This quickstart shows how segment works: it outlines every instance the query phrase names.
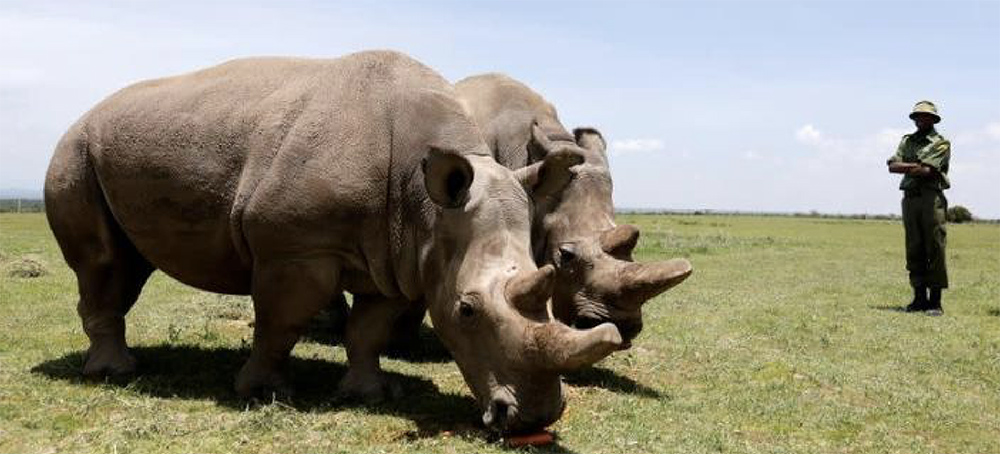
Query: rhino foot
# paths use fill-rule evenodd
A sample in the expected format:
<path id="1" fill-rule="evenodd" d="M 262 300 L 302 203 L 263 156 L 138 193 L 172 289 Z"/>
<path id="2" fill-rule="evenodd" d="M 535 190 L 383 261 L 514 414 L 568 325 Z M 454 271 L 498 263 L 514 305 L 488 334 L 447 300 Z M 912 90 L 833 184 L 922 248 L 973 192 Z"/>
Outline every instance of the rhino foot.
<path id="1" fill-rule="evenodd" d="M 401 385 L 396 381 L 390 379 L 381 373 L 374 374 L 370 373 L 356 373 L 352 370 L 348 370 L 347 374 L 343 377 L 338 386 L 338 394 L 343 398 L 351 400 L 358 400 L 369 404 L 398 399 L 404 395 Z"/>
<path id="2" fill-rule="evenodd" d="M 136 360 L 123 343 L 106 343 L 104 344 L 92 344 L 88 351 L 83 369 L 83 374 L 88 377 L 94 378 L 113 377 L 126 377 L 132 375 L 136 372 Z"/>
<path id="3" fill-rule="evenodd" d="M 258 367 L 252 360 L 247 362 L 236 376 L 235 389 L 238 395 L 244 398 L 260 398 L 269 400 L 290 398 L 293 394 L 292 389 L 288 384 L 284 374 L 275 370 L 268 370 Z"/>

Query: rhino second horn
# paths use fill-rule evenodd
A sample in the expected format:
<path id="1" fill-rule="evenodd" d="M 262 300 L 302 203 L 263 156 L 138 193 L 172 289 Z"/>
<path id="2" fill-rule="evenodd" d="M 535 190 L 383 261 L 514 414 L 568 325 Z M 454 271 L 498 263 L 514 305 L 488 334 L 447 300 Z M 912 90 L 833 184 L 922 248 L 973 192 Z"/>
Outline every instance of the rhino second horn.
<path id="1" fill-rule="evenodd" d="M 603 251 L 617 258 L 624 260 L 631 260 L 631 254 L 637 244 L 640 234 L 639 230 L 636 226 L 626 224 L 617 226 L 612 229 L 602 233 L 599 240 Z"/>
<path id="2" fill-rule="evenodd" d="M 555 280 L 555 268 L 551 265 L 546 265 L 536 270 L 523 271 L 514 276 L 505 286 L 505 295 L 508 301 L 523 314 L 543 319 L 547 318 L 547 302 L 553 292 Z"/>
<path id="3" fill-rule="evenodd" d="M 666 261 L 647 263 L 627 263 L 622 269 L 619 276 L 622 287 L 621 296 L 624 303 L 633 303 L 637 307 L 650 299 L 683 282 L 693 271 L 691 264 L 685 259 L 673 259 Z"/>
<path id="4" fill-rule="evenodd" d="M 582 330 L 575 329 L 558 322 L 552 322 L 536 326 L 530 336 L 533 348 L 541 367 L 560 372 L 567 372 L 579 369 L 593 364 L 620 349 L 623 341 L 619 331 L 612 323 L 604 323 L 593 328 Z"/>

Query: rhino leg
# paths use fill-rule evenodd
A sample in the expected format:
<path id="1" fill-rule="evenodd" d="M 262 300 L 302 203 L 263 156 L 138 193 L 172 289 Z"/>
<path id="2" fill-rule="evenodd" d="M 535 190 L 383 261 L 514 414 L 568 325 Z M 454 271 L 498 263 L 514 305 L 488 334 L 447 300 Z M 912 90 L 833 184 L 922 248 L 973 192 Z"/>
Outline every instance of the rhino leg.
<path id="1" fill-rule="evenodd" d="M 137 299 L 145 282 L 154 268 L 139 256 L 122 252 L 112 253 L 118 257 L 108 264 L 99 264 L 93 263 L 82 266 L 76 271 L 80 293 L 78 311 L 90 343 L 83 371 L 87 376 L 121 376 L 135 373 L 136 361 L 128 350 L 125 338 L 125 315 Z"/>
<path id="2" fill-rule="evenodd" d="M 398 398 L 402 393 L 397 384 L 387 379 L 380 369 L 379 355 L 385 348 L 389 341 L 394 323 L 407 307 L 408 302 L 371 295 L 356 295 L 349 317 L 346 332 L 345 344 L 349 368 L 339 385 L 340 394 L 358 398 L 368 402 L 374 402 L 389 398 Z"/>
<path id="3" fill-rule="evenodd" d="M 406 303 L 406 307 L 396 319 L 391 333 L 390 340 L 388 344 L 387 351 L 403 356 L 414 354 L 419 348 L 420 344 L 420 330 L 427 311 L 425 304 L 421 302 Z"/>
<path id="4" fill-rule="evenodd" d="M 86 154 L 86 145 L 82 141 L 64 140 L 57 149 L 46 183 L 46 211 L 50 226 L 68 264 L 76 274 L 80 299 L 76 308 L 90 342 L 82 373 L 88 376 L 119 376 L 134 373 L 136 365 L 134 357 L 128 352 L 125 337 L 125 315 L 135 302 L 154 267 L 142 257 L 114 219 L 111 213 Z"/>
<path id="5" fill-rule="evenodd" d="M 283 395 L 291 395 L 291 390 L 285 377 L 285 370 L 291 350 L 307 327 L 310 320 L 336 296 L 340 268 L 334 260 L 327 258 L 294 258 L 282 260 L 259 260 L 254 266 L 252 292 L 255 310 L 254 338 L 250 357 L 237 375 L 235 389 L 241 396 L 248 397 L 264 395 L 274 392 Z"/>

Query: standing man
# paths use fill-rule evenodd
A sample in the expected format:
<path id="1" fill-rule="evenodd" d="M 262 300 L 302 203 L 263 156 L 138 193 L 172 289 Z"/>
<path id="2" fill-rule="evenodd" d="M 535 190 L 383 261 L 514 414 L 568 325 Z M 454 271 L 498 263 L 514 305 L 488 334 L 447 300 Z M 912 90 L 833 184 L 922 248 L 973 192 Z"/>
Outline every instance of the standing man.
<path id="1" fill-rule="evenodd" d="M 950 142 L 936 131 L 934 125 L 941 120 L 935 105 L 929 101 L 919 101 L 909 116 L 915 123 L 917 131 L 904 136 L 895 154 L 887 161 L 889 172 L 904 174 L 899 188 L 903 191 L 902 212 L 905 235 L 907 268 L 914 295 L 912 302 L 905 308 L 906 312 L 924 312 L 928 315 L 939 316 L 943 314 L 941 303 L 941 290 L 948 287 L 948 281 L 945 258 L 947 201 L 942 191 L 951 187 L 947 176 L 950 156 Z"/>

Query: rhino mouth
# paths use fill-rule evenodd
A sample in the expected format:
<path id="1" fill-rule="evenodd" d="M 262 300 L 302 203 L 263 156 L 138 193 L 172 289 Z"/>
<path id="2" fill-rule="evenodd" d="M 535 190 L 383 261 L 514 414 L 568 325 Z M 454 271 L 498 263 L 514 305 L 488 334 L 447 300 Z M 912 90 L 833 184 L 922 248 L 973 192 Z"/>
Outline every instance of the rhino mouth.
<path id="1" fill-rule="evenodd" d="M 538 431 L 551 424 L 560 418 L 565 409 L 566 401 L 560 381 L 558 401 L 547 405 L 530 405 L 526 408 L 521 406 L 515 390 L 511 386 L 499 385 L 493 389 L 489 400 L 482 415 L 482 422 L 487 429 L 502 435 L 514 435 Z"/>
<path id="2" fill-rule="evenodd" d="M 482 422 L 488 428 L 497 432 L 508 433 L 519 425 L 518 420 L 519 409 L 516 401 L 506 393 L 499 393 L 491 398 L 482 416 Z"/>
<path id="3" fill-rule="evenodd" d="M 574 327 L 580 329 L 590 329 L 604 323 L 610 322 L 614 324 L 621 334 L 622 340 L 619 350 L 627 350 L 631 348 L 632 344 L 632 340 L 636 338 L 641 331 L 643 326 L 641 318 L 633 318 L 616 320 L 609 317 L 606 318 L 584 315 L 577 317 L 574 323 Z"/>

